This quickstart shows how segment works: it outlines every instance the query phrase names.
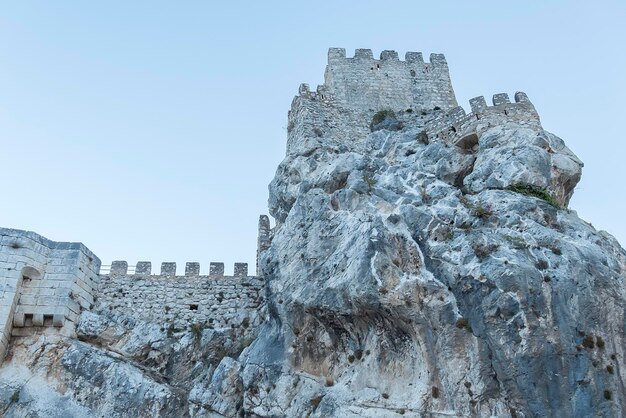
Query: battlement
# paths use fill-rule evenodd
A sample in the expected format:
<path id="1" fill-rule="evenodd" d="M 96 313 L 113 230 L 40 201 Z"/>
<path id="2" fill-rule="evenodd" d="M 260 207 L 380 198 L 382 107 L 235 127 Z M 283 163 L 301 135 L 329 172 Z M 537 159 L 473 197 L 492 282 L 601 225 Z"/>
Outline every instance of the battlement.
<path id="1" fill-rule="evenodd" d="M 379 59 L 375 59 L 371 49 L 357 49 L 352 57 L 346 57 L 345 48 L 330 48 L 328 54 L 328 64 L 326 68 L 324 84 L 317 87 L 316 92 L 311 92 L 307 84 L 300 85 L 299 95 L 304 98 L 322 101 L 340 108 L 357 112 L 386 109 L 403 110 L 408 108 L 419 109 L 432 109 L 436 107 L 446 110 L 455 107 L 457 103 L 451 83 L 448 66 L 445 57 L 441 54 L 430 54 L 430 61 L 425 63 L 422 52 L 406 52 L 404 61 L 400 60 L 397 52 L 389 50 L 382 51 Z"/>
<path id="2" fill-rule="evenodd" d="M 407 108 L 422 109 L 432 109 L 436 107 L 443 109 L 449 109 L 457 105 L 449 74 L 447 62 L 442 54 L 430 54 L 430 62 L 425 62 L 421 52 L 406 52 L 404 61 L 399 60 L 398 52 L 389 50 L 382 51 L 379 59 L 374 59 L 371 49 L 357 49 L 352 58 L 347 58 L 344 48 L 330 48 L 328 55 L 328 64 L 326 68 L 324 85 L 317 92 L 322 95 L 328 94 L 343 107 L 358 111 L 390 109 L 395 110 L 403 110 Z"/>
<path id="3" fill-rule="evenodd" d="M 181 331 L 193 325 L 216 328 L 243 328 L 242 335 L 252 332 L 262 321 L 264 313 L 264 279 L 249 275 L 247 263 L 235 263 L 233 276 L 224 276 L 224 262 L 210 262 L 208 275 L 201 275 L 200 262 L 185 263 L 184 275 L 178 275 L 176 262 L 161 262 L 160 274 L 153 274 L 151 261 L 139 261 L 133 266 L 122 260 L 115 261 L 109 266 L 102 266 L 99 259 L 81 243 L 55 242 L 29 231 L 0 228 L 0 360 L 4 358 L 11 336 L 27 336 L 39 333 L 73 335 L 80 313 L 84 310 L 110 311 L 131 316 L 136 319 L 155 322 Z M 271 234 L 269 217 L 262 215 L 259 221 L 258 255 L 268 247 Z"/>
<path id="4" fill-rule="evenodd" d="M 209 266 L 209 272 L 208 276 L 200 276 L 200 262 L 187 262 L 185 265 L 185 271 L 183 276 L 177 276 L 177 263 L 173 262 L 165 262 L 161 263 L 159 275 L 152 274 L 152 263 L 148 261 L 140 261 L 134 266 L 128 264 L 127 261 L 118 260 L 113 262 L 110 266 L 102 266 L 101 275 L 108 276 L 150 276 L 155 278 L 160 277 L 199 277 L 220 278 L 224 278 L 224 263 L 220 262 L 211 262 Z M 234 273 L 233 277 L 248 277 L 248 264 L 238 262 L 234 264 Z"/>
<path id="5" fill-rule="evenodd" d="M 373 53 L 371 49 L 356 49 L 353 58 L 347 57 L 345 48 L 329 48 L 328 55 L 328 64 L 341 64 L 345 62 L 352 62 L 356 61 L 377 64 L 387 61 L 398 61 L 403 62 L 399 58 L 399 54 L 393 50 L 386 50 L 382 51 L 378 60 L 374 59 Z M 404 62 L 414 64 L 428 66 L 428 65 L 437 66 L 445 66 L 447 70 L 447 63 L 443 54 L 430 53 L 430 63 L 425 63 L 422 52 L 406 52 Z"/>
<path id="6" fill-rule="evenodd" d="M 214 328 L 230 328 L 243 327 L 251 330 L 262 321 L 264 309 L 264 279 L 254 276 L 248 276 L 248 264 L 236 262 L 234 276 L 224 276 L 224 263 L 211 263 L 209 275 L 199 275 L 199 263 L 195 262 L 186 263 L 185 276 L 176 275 L 176 263 L 161 263 L 161 275 L 151 275 L 151 262 L 139 262 L 133 268 L 125 261 L 114 261 L 107 275 L 102 275 L 95 310 L 116 312 L 141 320 L 158 323 L 167 328 L 185 329 L 191 324 L 197 324 L 203 327 Z"/>
<path id="7" fill-rule="evenodd" d="M 318 146 L 319 137 L 332 138 L 340 141 L 346 138 L 361 138 L 368 134 L 371 117 L 379 110 L 389 110 L 400 112 L 409 109 L 415 111 L 450 110 L 457 106 L 446 60 L 442 54 L 430 54 L 430 62 L 425 62 L 421 52 L 407 52 L 404 60 L 400 60 L 397 52 L 388 50 L 382 52 L 379 59 L 375 59 L 370 49 L 357 49 L 352 57 L 346 57 L 346 51 L 342 48 L 330 48 L 323 84 L 318 86 L 314 91 L 306 84 L 301 84 L 297 95 L 292 102 L 291 109 L 288 116 L 288 130 L 287 153 L 306 153 Z"/>
<path id="8" fill-rule="evenodd" d="M 507 93 L 494 94 L 492 98 L 492 106 L 488 106 L 484 97 L 480 96 L 470 99 L 470 113 L 466 113 L 465 109 L 459 106 L 455 107 L 427 124 L 424 130 L 429 138 L 438 138 L 464 147 L 468 146 L 464 142 L 471 136 L 478 134 L 483 130 L 501 123 L 505 120 L 524 126 L 537 128 L 541 126 L 539 116 L 526 94 L 518 91 L 514 96 L 514 102 L 512 103 Z"/>

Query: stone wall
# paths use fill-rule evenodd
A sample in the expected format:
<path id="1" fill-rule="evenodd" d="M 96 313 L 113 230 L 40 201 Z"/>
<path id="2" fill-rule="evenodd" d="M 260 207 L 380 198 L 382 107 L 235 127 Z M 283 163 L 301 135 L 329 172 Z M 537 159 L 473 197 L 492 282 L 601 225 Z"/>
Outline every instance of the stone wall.
<path id="1" fill-rule="evenodd" d="M 512 104 L 507 93 L 494 94 L 492 98 L 492 106 L 488 106 L 483 96 L 476 97 L 470 100 L 471 113 L 466 113 L 462 107 L 458 106 L 444 113 L 439 117 L 427 123 L 424 129 L 430 139 L 434 137 L 456 144 L 465 139 L 468 135 L 481 133 L 485 129 L 505 122 L 540 129 L 541 127 L 539 116 L 526 94 L 522 92 L 516 92 L 514 98 L 515 102 Z"/>
<path id="2" fill-rule="evenodd" d="M 162 263 L 160 275 L 152 275 L 149 262 L 136 263 L 135 274 L 127 274 L 127 262 L 113 262 L 110 274 L 101 276 L 101 285 L 96 304 L 95 311 L 108 311 L 124 314 L 139 320 L 158 323 L 172 331 L 187 329 L 192 326 L 217 329 L 230 328 L 253 329 L 258 326 L 263 318 L 264 306 L 264 281 L 260 277 L 248 276 L 248 266 L 244 263 L 235 263 L 235 276 L 224 276 L 224 263 L 211 263 L 209 276 L 199 276 L 199 263 L 187 263 L 184 276 L 175 276 L 176 267 L 175 263 Z"/>
<path id="3" fill-rule="evenodd" d="M 0 228 L 0 359 L 4 357 L 11 334 L 17 336 L 43 331 L 43 327 L 54 327 L 60 332 L 71 334 L 81 309 L 90 309 L 94 301 L 93 294 L 99 280 L 100 260 L 81 243 L 53 242 L 33 232 Z"/>
<path id="4" fill-rule="evenodd" d="M 338 144 L 347 139 L 364 138 L 369 132 L 369 123 L 376 112 L 383 110 L 402 112 L 410 109 L 415 115 L 425 111 L 441 110 L 445 112 L 458 106 L 450 79 L 448 67 L 443 54 L 431 54 L 429 63 L 425 63 L 421 53 L 408 52 L 404 61 L 399 61 L 396 51 L 383 51 L 379 60 L 374 59 L 370 49 L 357 49 L 353 58 L 347 58 L 345 49 L 331 48 L 329 52 L 324 84 L 312 92 L 307 84 L 301 85 L 297 96 L 293 100 L 288 117 L 288 131 L 287 154 L 305 154 L 319 146 L 322 137 L 326 140 L 336 140 Z"/>
<path id="5" fill-rule="evenodd" d="M 382 51 L 379 60 L 374 59 L 371 49 L 357 49 L 353 58 L 347 58 L 345 48 L 330 48 L 328 54 L 328 63 L 325 73 L 325 82 L 320 94 L 330 94 L 336 102 L 341 103 L 341 107 L 357 111 L 389 109 L 394 110 L 403 110 L 408 108 L 423 109 L 432 109 L 437 106 L 443 109 L 449 109 L 457 105 L 449 74 L 447 62 L 442 54 L 430 54 L 430 62 L 425 63 L 421 52 L 407 52 L 404 61 L 400 61 L 396 51 Z"/>

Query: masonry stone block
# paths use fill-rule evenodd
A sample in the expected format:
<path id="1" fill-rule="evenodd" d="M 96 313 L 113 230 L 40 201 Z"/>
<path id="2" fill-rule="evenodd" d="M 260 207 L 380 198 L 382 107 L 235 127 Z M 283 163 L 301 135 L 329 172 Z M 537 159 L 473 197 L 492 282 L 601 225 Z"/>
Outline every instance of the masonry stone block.
<path id="1" fill-rule="evenodd" d="M 405 56 L 405 60 L 408 62 L 424 63 L 423 53 L 419 52 L 406 52 Z"/>
<path id="2" fill-rule="evenodd" d="M 328 53 L 328 59 L 329 63 L 331 61 L 345 59 L 346 57 L 346 52 L 345 48 L 329 48 Z"/>
<path id="3" fill-rule="evenodd" d="M 33 326 L 43 326 L 44 324 L 44 314 L 42 313 L 34 313 L 33 316 L 32 320 Z"/>
<path id="4" fill-rule="evenodd" d="M 61 314 L 53 314 L 53 326 L 56 327 L 60 327 L 64 326 L 65 320 L 65 315 Z"/>
<path id="5" fill-rule="evenodd" d="M 25 314 L 23 313 L 15 313 L 13 317 L 13 326 L 16 327 L 24 327 L 25 321 Z"/>
<path id="6" fill-rule="evenodd" d="M 451 122 L 457 122 L 461 120 L 466 116 L 466 112 L 465 111 L 462 107 L 458 106 L 448 112 L 448 116 Z"/>

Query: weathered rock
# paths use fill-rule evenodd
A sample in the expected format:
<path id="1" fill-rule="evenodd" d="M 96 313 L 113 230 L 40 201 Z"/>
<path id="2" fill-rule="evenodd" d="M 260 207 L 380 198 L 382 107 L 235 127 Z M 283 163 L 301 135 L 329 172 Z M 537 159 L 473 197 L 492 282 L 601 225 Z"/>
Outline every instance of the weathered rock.
<path id="1" fill-rule="evenodd" d="M 575 211 L 560 209 L 552 205 L 566 205 L 580 176 L 582 164 L 560 139 L 542 129 L 524 94 L 519 103 L 495 106 L 484 125 L 468 125 L 466 134 L 454 129 L 455 138 L 429 134 L 434 123 L 428 109 L 402 119 L 402 129 L 378 123 L 374 132 L 327 125 L 303 112 L 305 96 L 295 101 L 287 158 L 280 165 L 270 188 L 270 211 L 277 220 L 272 242 L 262 258 L 262 271 L 268 283 L 268 321 L 259 338 L 242 354 L 245 411 L 259 416 L 393 417 L 403 413 L 405 416 L 621 416 L 626 409 L 621 364 L 624 358 L 626 253 L 607 233 L 599 232 L 576 216 Z M 325 89 L 320 112 L 351 113 Z M 300 143 L 307 143 L 306 125 L 315 124 L 319 131 L 315 146 L 303 148 Z M 513 106 L 502 113 L 497 106 Z"/>

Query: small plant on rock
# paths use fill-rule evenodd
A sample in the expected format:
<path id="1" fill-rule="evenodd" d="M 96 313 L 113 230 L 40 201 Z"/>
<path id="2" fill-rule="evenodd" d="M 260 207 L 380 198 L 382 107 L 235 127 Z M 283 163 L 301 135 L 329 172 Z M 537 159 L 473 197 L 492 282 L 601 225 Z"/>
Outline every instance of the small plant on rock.
<path id="1" fill-rule="evenodd" d="M 375 113 L 370 124 L 370 130 L 373 132 L 381 129 L 385 129 L 395 131 L 401 130 L 403 126 L 402 122 L 398 121 L 395 114 L 392 110 L 382 110 L 376 113 Z"/>
<path id="2" fill-rule="evenodd" d="M 201 338 L 203 330 L 204 330 L 204 325 L 199 323 L 195 323 L 190 326 L 190 330 L 195 339 L 199 339 Z"/>
<path id="3" fill-rule="evenodd" d="M 494 252 L 499 248 L 498 245 L 494 244 L 486 244 L 478 242 L 474 243 L 473 243 L 472 247 L 475 255 L 481 260 L 485 258 L 489 255 Z"/>
<path id="4" fill-rule="evenodd" d="M 468 319 L 464 318 L 460 318 L 456 321 L 455 326 L 460 329 L 465 329 L 467 332 L 472 333 L 472 331 L 473 331 Z"/>
<path id="5" fill-rule="evenodd" d="M 11 402 L 15 402 L 15 403 L 19 401 L 21 389 L 20 391 L 19 387 L 18 389 L 14 391 L 10 398 Z"/>
<path id="6" fill-rule="evenodd" d="M 564 208 L 561 205 L 547 190 L 526 185 L 522 184 L 515 184 L 508 187 L 507 189 L 518 193 L 538 198 L 543 200 L 558 209 Z"/>
<path id="7" fill-rule="evenodd" d="M 493 213 L 491 209 L 485 206 L 476 206 L 474 209 L 474 215 L 481 219 L 486 219 L 493 215 Z"/>
<path id="8" fill-rule="evenodd" d="M 370 177 L 366 175 L 364 175 L 363 178 L 363 180 L 367 183 L 370 188 L 372 187 L 377 183 L 376 179 Z"/>
<path id="9" fill-rule="evenodd" d="M 176 333 L 181 331 L 180 329 L 176 327 L 174 323 L 170 323 L 167 330 L 167 336 L 170 337 L 171 337 Z"/>
<path id="10" fill-rule="evenodd" d="M 417 141 L 425 145 L 428 145 L 430 141 L 429 142 L 428 134 L 426 133 L 427 132 L 423 130 L 416 134 L 416 137 Z"/>

